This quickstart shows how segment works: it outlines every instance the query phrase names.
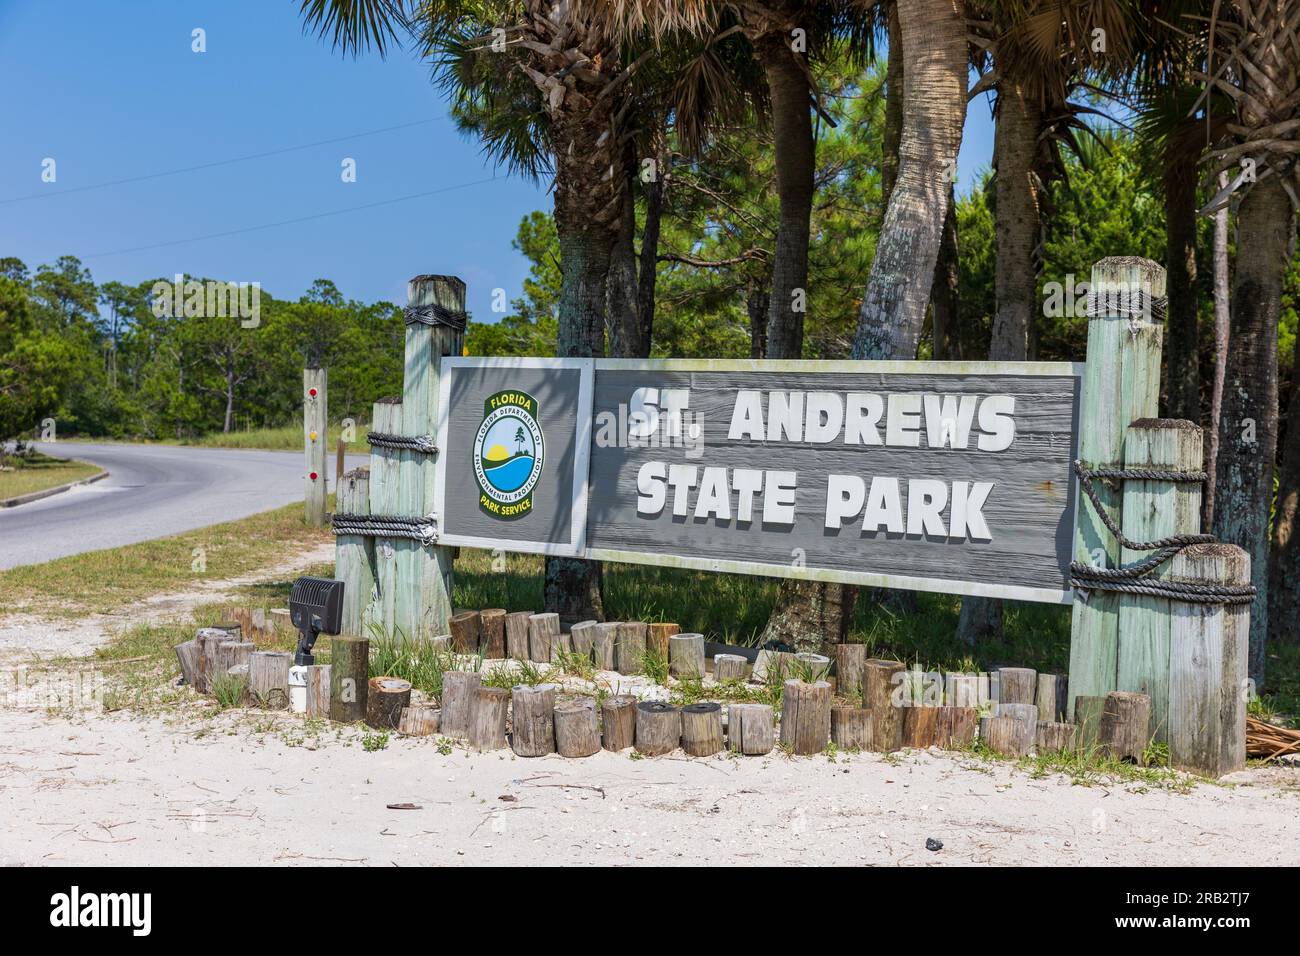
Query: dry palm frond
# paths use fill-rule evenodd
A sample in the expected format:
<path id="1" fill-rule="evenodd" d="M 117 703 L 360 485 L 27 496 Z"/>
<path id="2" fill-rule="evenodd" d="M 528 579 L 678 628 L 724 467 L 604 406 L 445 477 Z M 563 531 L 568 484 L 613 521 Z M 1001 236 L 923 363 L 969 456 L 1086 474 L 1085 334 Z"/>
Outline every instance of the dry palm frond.
<path id="1" fill-rule="evenodd" d="M 1300 730 L 1288 729 L 1264 722 L 1254 717 L 1247 716 L 1246 745 L 1248 756 L 1268 760 L 1274 759 L 1283 755 L 1300 753 Z"/>

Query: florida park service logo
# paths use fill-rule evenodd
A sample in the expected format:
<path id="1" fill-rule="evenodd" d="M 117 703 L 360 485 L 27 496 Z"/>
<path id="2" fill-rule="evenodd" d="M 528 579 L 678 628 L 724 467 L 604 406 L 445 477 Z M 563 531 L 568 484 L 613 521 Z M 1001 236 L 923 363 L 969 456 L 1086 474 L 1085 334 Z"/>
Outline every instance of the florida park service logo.
<path id="1" fill-rule="evenodd" d="M 532 494 L 541 476 L 545 457 L 544 438 L 538 419 L 539 413 L 536 398 L 517 390 L 503 390 L 485 400 L 484 415 L 473 446 L 473 466 L 480 491 L 479 506 L 484 513 L 502 520 L 514 520 L 527 515 L 532 509 Z"/>

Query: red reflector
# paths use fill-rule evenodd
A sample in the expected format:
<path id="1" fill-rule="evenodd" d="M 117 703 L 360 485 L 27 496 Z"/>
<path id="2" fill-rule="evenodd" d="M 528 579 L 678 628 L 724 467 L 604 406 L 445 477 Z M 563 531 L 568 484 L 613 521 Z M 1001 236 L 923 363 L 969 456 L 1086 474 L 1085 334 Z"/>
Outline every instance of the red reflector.
<path id="1" fill-rule="evenodd" d="M 316 481 L 318 476 L 316 472 L 311 472 L 309 476 L 311 480 Z"/>

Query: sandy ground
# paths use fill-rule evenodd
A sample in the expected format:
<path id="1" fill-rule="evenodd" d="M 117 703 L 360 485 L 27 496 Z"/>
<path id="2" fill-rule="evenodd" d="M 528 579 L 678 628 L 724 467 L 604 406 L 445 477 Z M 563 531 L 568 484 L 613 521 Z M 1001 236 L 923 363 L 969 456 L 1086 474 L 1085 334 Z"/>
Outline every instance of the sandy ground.
<path id="1" fill-rule="evenodd" d="M 1128 783 L 1082 786 L 1059 774 L 1037 777 L 1008 765 L 937 752 L 878 755 L 691 759 L 680 753 L 650 760 L 603 752 L 589 759 L 517 758 L 511 753 L 474 754 L 427 739 L 391 738 L 382 749 L 366 750 L 362 730 L 309 726 L 295 716 L 247 711 L 213 716 L 200 702 L 153 716 L 89 709 L 48 709 L 44 702 L 10 693 L 0 711 L 0 863 L 11 865 L 414 865 L 646 864 L 923 865 L 999 864 L 1300 865 L 1300 768 L 1253 769 L 1185 793 Z M 111 631 L 115 617 L 55 627 L 31 620 L 0 622 L 0 644 L 8 661 L 89 651 Z M 200 602 L 217 599 L 232 582 L 217 582 L 187 596 L 169 596 L 129 615 L 173 616 Z M 322 559 L 310 552 L 275 570 L 275 575 Z M 927 837 L 943 842 L 942 850 L 927 851 Z"/>

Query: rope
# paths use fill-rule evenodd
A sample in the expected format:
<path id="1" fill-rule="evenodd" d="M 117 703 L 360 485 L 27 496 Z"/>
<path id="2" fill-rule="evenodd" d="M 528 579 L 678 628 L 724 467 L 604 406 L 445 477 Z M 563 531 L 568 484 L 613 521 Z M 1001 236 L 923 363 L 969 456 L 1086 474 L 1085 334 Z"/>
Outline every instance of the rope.
<path id="1" fill-rule="evenodd" d="M 1093 479 L 1185 482 L 1204 482 L 1208 476 L 1203 472 L 1185 472 L 1138 468 L 1110 469 L 1088 469 L 1077 459 L 1073 466 L 1083 489 L 1106 528 L 1125 549 L 1155 552 L 1141 561 L 1122 568 L 1100 568 L 1078 561 L 1070 563 L 1070 587 L 1167 598 L 1188 603 L 1238 605 L 1252 604 L 1257 590 L 1253 585 L 1232 585 L 1158 580 L 1146 577 L 1191 544 L 1218 543 L 1213 534 L 1189 534 L 1175 535 L 1148 542 L 1136 542 L 1126 537 L 1104 508 L 1093 484 Z"/>
<path id="2" fill-rule="evenodd" d="M 425 454 L 435 454 L 437 450 L 435 440 L 430 436 L 405 436 L 374 432 L 369 432 L 366 437 L 367 443 L 373 447 L 381 447 L 416 451 Z"/>
<path id="3" fill-rule="evenodd" d="M 438 535 L 435 516 L 411 517 L 380 515 L 335 514 L 332 518 L 331 530 L 334 535 L 352 535 L 395 538 L 407 538 L 421 541 L 426 546 L 436 543 Z"/>
<path id="4" fill-rule="evenodd" d="M 463 332 L 467 324 L 467 314 L 463 311 L 452 311 L 438 304 L 430 304 L 421 306 L 409 306 L 404 309 L 405 321 L 406 325 L 419 324 L 434 326 L 442 326 Z"/>
<path id="5" fill-rule="evenodd" d="M 1163 320 L 1167 310 L 1167 298 L 1153 296 L 1144 290 L 1124 287 L 1087 292 L 1085 315 L 1089 317 L 1096 316 L 1114 317 L 1118 316 L 1147 317 Z"/>

